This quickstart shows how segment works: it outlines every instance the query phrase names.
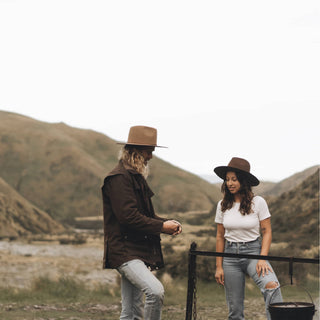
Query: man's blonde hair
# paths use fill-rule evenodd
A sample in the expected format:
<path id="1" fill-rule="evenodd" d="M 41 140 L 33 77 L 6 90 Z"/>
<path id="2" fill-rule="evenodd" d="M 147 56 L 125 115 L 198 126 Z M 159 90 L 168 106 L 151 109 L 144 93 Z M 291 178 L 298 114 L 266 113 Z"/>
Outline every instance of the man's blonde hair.
<path id="1" fill-rule="evenodd" d="M 141 151 L 137 148 L 133 146 L 128 146 L 128 145 L 123 147 L 120 151 L 119 156 L 119 160 L 122 160 L 124 164 L 128 165 L 139 173 L 146 179 L 149 173 L 149 166 L 145 164 L 145 160 L 143 155 Z"/>

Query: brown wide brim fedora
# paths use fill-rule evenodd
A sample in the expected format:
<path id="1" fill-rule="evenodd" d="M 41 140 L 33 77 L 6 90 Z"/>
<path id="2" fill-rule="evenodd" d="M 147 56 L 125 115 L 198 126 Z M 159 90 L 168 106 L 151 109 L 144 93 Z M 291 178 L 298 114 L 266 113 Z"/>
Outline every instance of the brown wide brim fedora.
<path id="1" fill-rule="evenodd" d="M 259 185 L 260 181 L 252 174 L 250 172 L 250 163 L 246 160 L 241 158 L 235 157 L 233 157 L 227 166 L 221 166 L 214 168 L 214 172 L 222 179 L 225 180 L 226 176 L 226 173 L 229 171 L 242 172 L 246 176 L 248 181 L 251 186 L 255 186 Z"/>
<path id="2" fill-rule="evenodd" d="M 143 126 L 132 126 L 129 131 L 128 139 L 127 142 L 117 142 L 118 144 L 125 145 L 140 146 L 151 147 L 168 148 L 166 147 L 157 145 L 157 129 L 151 127 Z"/>

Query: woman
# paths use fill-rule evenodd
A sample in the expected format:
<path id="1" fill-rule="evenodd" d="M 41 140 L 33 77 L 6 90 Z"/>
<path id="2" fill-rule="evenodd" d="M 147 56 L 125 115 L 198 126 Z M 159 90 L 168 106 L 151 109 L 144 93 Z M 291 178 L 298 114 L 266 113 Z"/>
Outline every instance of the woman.
<path id="1" fill-rule="evenodd" d="M 250 165 L 248 161 L 244 159 L 233 157 L 227 166 L 219 166 L 214 169 L 215 173 L 224 180 L 221 189 L 224 198 L 218 203 L 215 221 L 217 224 L 216 251 L 228 253 L 260 255 L 268 256 L 272 238 L 270 215 L 266 201 L 261 196 L 254 196 L 251 188 L 258 185 L 259 181 L 255 176 L 250 173 Z M 278 280 L 269 262 L 265 260 L 258 260 L 239 258 L 227 258 L 217 257 L 215 278 L 217 282 L 225 287 L 226 297 L 229 313 L 228 320 L 240 320 L 244 319 L 244 307 L 245 277 L 247 273 L 255 282 L 263 294 L 266 306 L 267 319 L 271 319 L 268 311 L 268 307 L 271 295 L 273 294 L 272 302 L 281 302 L 282 300 L 280 289 L 276 290 L 279 286 Z M 260 237 L 260 231 L 262 236 L 262 241 Z"/>

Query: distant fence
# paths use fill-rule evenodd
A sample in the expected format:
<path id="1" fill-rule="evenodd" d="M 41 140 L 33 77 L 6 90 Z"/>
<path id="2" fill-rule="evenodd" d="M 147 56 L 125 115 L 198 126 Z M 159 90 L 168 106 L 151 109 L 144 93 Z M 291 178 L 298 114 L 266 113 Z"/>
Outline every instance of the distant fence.
<path id="1" fill-rule="evenodd" d="M 196 291 L 196 256 L 226 257 L 256 259 L 263 260 L 289 262 L 289 273 L 291 280 L 291 285 L 293 282 L 293 263 L 301 263 L 318 264 L 320 263 L 320 259 L 311 259 L 290 257 L 270 256 L 259 255 L 237 254 L 216 252 L 206 251 L 196 251 L 197 245 L 194 241 L 190 247 L 188 261 L 188 288 L 187 295 L 186 316 L 185 320 L 192 320 L 192 314 L 194 320 L 196 320 L 197 315 L 196 306 L 196 299 L 195 295 Z"/>

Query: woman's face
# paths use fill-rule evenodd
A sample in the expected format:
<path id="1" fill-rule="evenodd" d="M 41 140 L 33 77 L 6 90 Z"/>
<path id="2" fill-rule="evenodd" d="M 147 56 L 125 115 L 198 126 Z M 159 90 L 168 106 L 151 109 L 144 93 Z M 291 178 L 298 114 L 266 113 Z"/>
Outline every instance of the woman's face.
<path id="1" fill-rule="evenodd" d="M 227 172 L 226 177 L 226 181 L 225 179 L 226 185 L 231 194 L 235 194 L 239 192 L 241 185 L 237 177 L 235 172 L 229 171 L 231 172 Z"/>

